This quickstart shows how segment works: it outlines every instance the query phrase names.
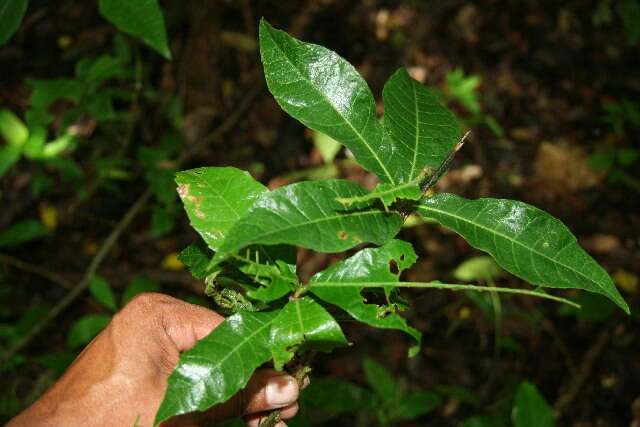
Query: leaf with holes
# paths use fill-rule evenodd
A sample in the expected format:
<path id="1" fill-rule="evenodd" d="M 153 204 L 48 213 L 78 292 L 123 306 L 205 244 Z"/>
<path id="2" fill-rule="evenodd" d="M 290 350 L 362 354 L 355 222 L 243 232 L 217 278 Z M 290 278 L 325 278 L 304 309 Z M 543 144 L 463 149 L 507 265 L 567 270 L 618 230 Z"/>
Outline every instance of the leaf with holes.
<path id="1" fill-rule="evenodd" d="M 283 307 L 275 321 L 271 331 L 272 348 L 274 353 L 274 365 L 277 370 L 281 370 L 284 364 L 290 360 L 296 351 L 303 351 L 315 350 L 328 352 L 337 347 L 348 345 L 339 325 L 327 311 L 310 297 L 305 297 L 301 299 L 295 299 L 289 302 Z"/>
<path id="2" fill-rule="evenodd" d="M 545 212 L 523 202 L 503 199 L 489 199 L 468 200 L 452 194 L 438 194 L 426 198 L 420 202 L 417 210 L 422 216 L 434 219 L 459 234 L 473 246 L 490 253 L 501 267 L 533 284 L 548 287 L 581 289 L 607 296 L 629 314 L 629 307 L 623 299 L 609 276 L 579 245 L 575 237 L 562 222 Z"/>
<path id="3" fill-rule="evenodd" d="M 366 248 L 347 259 L 328 268 L 318 273 L 311 278 L 308 287 L 309 291 L 328 303 L 336 305 L 344 310 L 357 320 L 376 327 L 401 330 L 412 336 L 418 342 L 410 351 L 410 355 L 415 355 L 419 349 L 421 338 L 420 332 L 408 326 L 406 320 L 397 314 L 393 304 L 379 304 L 367 303 L 365 299 L 361 293 L 369 282 L 388 283 L 390 287 L 399 286 L 399 276 L 400 272 L 411 266 L 417 258 L 410 243 L 398 240 L 393 240 L 378 248 Z M 398 272 L 391 271 L 392 263 L 397 266 Z"/>

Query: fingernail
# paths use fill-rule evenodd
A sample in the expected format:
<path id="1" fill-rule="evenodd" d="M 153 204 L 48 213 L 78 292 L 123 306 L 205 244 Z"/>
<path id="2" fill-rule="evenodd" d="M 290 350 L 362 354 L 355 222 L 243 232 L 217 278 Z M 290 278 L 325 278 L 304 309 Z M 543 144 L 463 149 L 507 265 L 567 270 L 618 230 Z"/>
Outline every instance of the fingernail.
<path id="1" fill-rule="evenodd" d="M 298 395 L 297 385 L 295 380 L 293 377 L 286 375 L 270 378 L 266 388 L 266 399 L 268 404 L 275 407 L 285 406 L 295 401 Z"/>

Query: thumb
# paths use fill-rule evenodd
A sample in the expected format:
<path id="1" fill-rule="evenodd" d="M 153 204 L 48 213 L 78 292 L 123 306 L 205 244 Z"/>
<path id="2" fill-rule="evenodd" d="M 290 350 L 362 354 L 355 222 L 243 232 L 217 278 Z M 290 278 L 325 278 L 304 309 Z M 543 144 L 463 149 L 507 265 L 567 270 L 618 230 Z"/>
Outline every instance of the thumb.
<path id="1" fill-rule="evenodd" d="M 184 352 L 194 347 L 198 340 L 203 338 L 224 321 L 224 317 L 214 311 L 198 305 L 188 303 L 171 297 L 166 295 L 158 294 L 157 303 L 160 310 L 160 318 L 163 328 L 167 335 L 175 345 L 178 352 Z"/>

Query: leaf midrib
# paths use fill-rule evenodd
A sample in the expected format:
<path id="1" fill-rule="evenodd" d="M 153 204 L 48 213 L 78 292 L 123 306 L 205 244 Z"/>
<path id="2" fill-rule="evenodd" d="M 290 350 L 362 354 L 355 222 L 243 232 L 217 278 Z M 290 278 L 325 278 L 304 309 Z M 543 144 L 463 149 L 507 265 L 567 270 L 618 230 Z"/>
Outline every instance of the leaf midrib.
<path id="1" fill-rule="evenodd" d="M 530 251 L 539 256 L 548 260 L 552 263 L 563 267 L 575 273 L 579 276 L 584 278 L 589 282 L 595 284 L 600 289 L 608 295 L 609 294 L 608 290 L 602 287 L 599 282 L 594 281 L 583 273 L 565 264 L 559 262 L 545 254 L 525 245 L 517 240 L 513 239 L 509 236 L 487 227 L 479 223 L 470 220 L 466 218 L 447 211 L 421 205 L 418 210 L 432 211 L 460 220 L 477 227 L 504 238 Z"/>
<path id="2" fill-rule="evenodd" d="M 288 230 L 296 229 L 297 228 L 319 223 L 331 221 L 336 219 L 345 218 L 351 218 L 351 217 L 385 213 L 384 211 L 380 210 L 372 210 L 368 211 L 362 212 L 357 212 L 351 213 L 347 215 L 335 215 L 328 217 L 324 217 L 313 220 L 298 223 L 289 225 L 288 226 L 273 230 L 258 236 L 250 241 L 253 243 L 260 243 L 258 239 L 262 239 L 268 236 Z M 252 243 L 249 243 L 244 246 L 247 246 Z"/>
<path id="3" fill-rule="evenodd" d="M 222 358 L 216 363 L 214 365 L 210 365 L 210 371 L 218 368 L 230 357 L 234 354 L 249 341 L 256 335 L 261 332 L 264 328 L 269 327 L 275 320 L 276 316 L 274 316 L 258 328 L 252 333 L 247 336 L 236 346 L 230 351 L 229 351 L 227 355 Z M 204 383 L 204 379 L 200 379 L 194 383 L 199 384 Z M 201 378 L 209 378 L 209 376 L 205 375 Z"/>
<path id="4" fill-rule="evenodd" d="M 275 46 L 277 46 L 280 51 L 296 71 L 302 80 L 306 81 L 315 91 L 322 98 L 327 102 L 340 117 L 352 130 L 367 148 L 379 164 L 387 177 L 392 183 L 395 181 L 377 154 L 372 148 L 359 131 L 343 116 L 342 112 L 335 108 L 328 98 L 309 80 L 305 78 L 303 73 L 289 57 L 283 48 L 282 48 L 271 34 L 271 28 L 268 28 L 269 35 Z"/>

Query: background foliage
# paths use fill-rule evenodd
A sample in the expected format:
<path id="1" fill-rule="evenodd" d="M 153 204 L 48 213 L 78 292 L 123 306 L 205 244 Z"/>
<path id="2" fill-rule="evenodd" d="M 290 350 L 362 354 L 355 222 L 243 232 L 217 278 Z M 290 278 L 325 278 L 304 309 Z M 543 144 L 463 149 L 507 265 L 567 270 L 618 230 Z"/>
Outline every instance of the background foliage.
<path id="1" fill-rule="evenodd" d="M 175 254 L 194 240 L 174 193 L 173 172 L 187 167 L 232 165 L 248 170 L 270 188 L 307 177 L 345 177 L 369 186 L 371 177 L 356 168 L 345 151 L 335 152 L 320 134 L 313 134 L 283 115 L 263 87 L 256 42 L 256 24 L 259 16 L 308 40 L 331 47 L 357 66 L 378 94 L 385 80 L 400 66 L 407 66 L 411 75 L 433 86 L 473 131 L 473 141 L 438 187 L 472 198 L 490 195 L 524 200 L 551 212 L 570 225 L 582 243 L 607 269 L 634 311 L 637 307 L 638 223 L 637 131 L 639 116 L 637 71 L 637 1 L 517 5 L 506 2 L 289 2 L 285 5 L 194 1 L 162 3 L 168 36 L 143 40 L 118 31 L 118 17 L 100 14 L 110 2 L 100 1 L 100 8 L 79 2 L 31 2 L 13 39 L 0 33 L 1 101 L 0 289 L 2 301 L 0 337 L 4 349 L 13 345 L 79 282 L 88 287 L 38 339 L 2 366 L 2 414 L 7 418 L 39 395 L 117 308 L 137 292 L 156 289 L 202 303 L 202 285 L 187 274 Z M 412 340 L 394 332 L 347 327 L 347 337 L 358 345 L 318 361 L 317 374 L 348 380 L 356 389 L 344 391 L 362 399 L 358 410 L 327 408 L 313 417 L 319 421 L 341 412 L 328 423 L 406 422 L 421 425 L 495 425 L 527 414 L 524 402 L 549 401 L 559 415 L 558 425 L 627 425 L 638 416 L 637 315 L 625 318 L 599 297 L 575 295 L 587 309 L 581 311 L 529 299 L 469 294 L 463 297 L 430 290 L 428 296 L 406 295 L 416 301 L 408 317 L 425 335 L 425 345 L 416 359 L 404 358 Z M 445 280 L 462 274 L 480 281 L 518 286 L 519 281 L 478 257 L 479 253 L 432 223 L 402 231 L 424 259 L 403 276 Z M 88 264 L 101 254 L 102 243 L 150 187 L 141 209 L 95 271 L 83 278 Z M 362 353 L 380 360 L 396 378 L 409 378 L 403 385 L 376 389 L 376 383 L 367 384 L 376 362 L 359 363 Z M 429 414 L 417 414 L 392 404 L 396 398 L 383 392 L 398 389 L 397 394 L 435 402 Z M 337 260 L 334 255 L 312 255 L 302 250 L 298 268 L 306 277 Z M 321 399 L 310 393 L 308 411 L 323 408 Z M 217 127 L 234 128 L 220 139 Z"/>

